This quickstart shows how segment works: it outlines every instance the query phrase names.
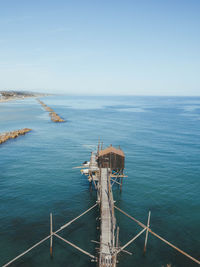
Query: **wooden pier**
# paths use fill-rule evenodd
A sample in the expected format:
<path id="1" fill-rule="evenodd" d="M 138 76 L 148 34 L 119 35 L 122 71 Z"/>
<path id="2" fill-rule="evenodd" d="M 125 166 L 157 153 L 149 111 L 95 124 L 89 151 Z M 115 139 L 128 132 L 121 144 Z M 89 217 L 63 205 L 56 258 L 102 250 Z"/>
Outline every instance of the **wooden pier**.
<path id="1" fill-rule="evenodd" d="M 88 179 L 92 184 L 92 181 L 96 190 L 97 188 L 97 203 L 99 204 L 100 212 L 100 233 L 99 248 L 98 267 L 115 267 L 117 262 L 117 258 L 118 238 L 116 234 L 116 220 L 114 212 L 114 204 L 111 181 L 113 184 L 124 177 L 123 173 L 124 163 L 124 154 L 120 149 L 116 149 L 111 146 L 103 153 L 102 150 L 96 153 L 92 152 L 89 165 L 88 175 Z M 118 163 L 116 167 L 115 163 L 117 157 Z M 115 168 L 114 175 L 112 168 Z M 117 180 L 111 179 L 111 176 Z M 120 174 L 120 178 L 118 177 Z"/>
<path id="2" fill-rule="evenodd" d="M 99 201 L 100 209 L 101 222 L 100 233 L 100 247 L 99 266 L 105 266 L 112 267 L 116 266 L 116 256 L 112 256 L 114 255 L 115 245 L 115 224 L 114 207 L 112 192 L 110 189 L 109 182 L 110 184 L 109 178 L 110 172 L 107 168 L 102 168 L 100 172 L 99 179 L 101 180 L 99 181 L 100 185 L 99 187 L 100 193 L 100 203 Z"/>
<path id="3" fill-rule="evenodd" d="M 53 241 L 55 237 L 61 240 L 78 251 L 88 256 L 93 262 L 97 262 L 97 267 L 116 267 L 117 263 L 117 257 L 119 253 L 125 253 L 131 255 L 133 254 L 125 249 L 141 235 L 146 232 L 144 240 L 144 253 L 146 252 L 148 236 L 148 234 L 151 234 L 169 246 L 199 265 L 200 265 L 200 261 L 191 256 L 151 230 L 150 225 L 150 221 L 151 211 L 149 213 L 146 225 L 124 211 L 117 207 L 114 203 L 112 189 L 114 184 L 120 185 L 120 191 L 122 187 L 122 180 L 126 177 L 123 172 L 125 156 L 121 149 L 117 149 L 111 146 L 104 150 L 99 151 L 99 146 L 98 147 L 98 151 L 91 153 L 90 162 L 86 162 L 80 167 L 83 174 L 87 175 L 91 187 L 93 186 L 97 191 L 97 200 L 95 204 L 75 218 L 66 223 L 55 231 L 53 230 L 52 215 L 50 213 L 50 234 L 16 257 L 1 267 L 7 267 L 44 242 L 49 239 L 50 241 L 50 256 L 53 260 Z M 59 235 L 58 233 L 62 231 L 77 220 L 95 208 L 97 206 L 99 206 L 100 213 L 99 217 L 100 221 L 100 229 L 99 240 L 90 240 L 99 245 L 98 251 L 98 255 L 95 255 L 76 245 Z M 115 210 L 120 212 L 139 225 L 143 229 L 126 243 L 119 247 L 119 228 L 115 216 Z"/>
<path id="4" fill-rule="evenodd" d="M 116 220 L 114 214 L 114 205 L 113 196 L 110 183 L 111 183 L 110 176 L 111 176 L 111 172 L 110 168 L 101 168 L 99 169 L 97 161 L 98 155 L 92 151 L 91 155 L 88 174 L 89 174 L 88 179 L 94 186 L 97 191 L 97 202 L 99 206 L 100 210 L 100 242 L 98 242 L 100 246 L 99 251 L 99 267 L 116 267 L 115 243 L 115 224 Z"/>

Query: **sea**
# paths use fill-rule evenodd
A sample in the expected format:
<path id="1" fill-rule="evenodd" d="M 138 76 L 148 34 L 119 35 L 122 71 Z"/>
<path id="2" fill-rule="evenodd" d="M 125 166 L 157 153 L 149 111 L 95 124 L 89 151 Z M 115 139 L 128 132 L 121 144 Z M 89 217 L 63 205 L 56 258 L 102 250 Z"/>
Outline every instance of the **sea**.
<path id="1" fill-rule="evenodd" d="M 29 133 L 0 145 L 0 265 L 2 266 L 49 234 L 50 228 L 49 215 L 53 213 L 53 229 L 57 229 L 96 203 L 96 191 L 91 189 L 86 177 L 81 175 L 80 170 L 74 167 L 79 166 L 85 161 L 90 159 L 91 152 L 96 150 L 99 138 L 103 143 L 104 148 L 111 144 L 116 147 L 120 146 L 125 154 L 125 173 L 128 177 L 124 179 L 121 193 L 117 185 L 113 187 L 115 205 L 146 225 L 149 211 L 151 211 L 150 228 L 156 233 L 200 261 L 200 97 L 112 96 L 88 96 L 56 95 L 39 98 L 67 121 L 63 123 L 53 123 L 50 119 L 49 115 L 34 98 L 0 103 L 0 132 L 11 131 L 27 127 L 33 130 Z M 169 264 L 173 267 L 194 267 L 199 265 L 150 234 L 149 235 L 146 254 L 143 253 L 145 234 L 143 234 L 126 248 L 133 256 L 121 252 L 118 258 L 118 267 L 161 267 Z M 11 265 L 17 267 L 74 267 L 97 266 L 88 257 L 54 236 L 53 241 L 53 257 L 50 257 L 48 240 Z M 92 254 L 97 256 L 99 245 L 90 240 L 99 241 L 99 213 L 97 207 L 62 231 L 59 235 Z M 141 231 L 141 227 L 123 214 L 115 211 L 119 232 L 120 247 L 126 243 Z"/>

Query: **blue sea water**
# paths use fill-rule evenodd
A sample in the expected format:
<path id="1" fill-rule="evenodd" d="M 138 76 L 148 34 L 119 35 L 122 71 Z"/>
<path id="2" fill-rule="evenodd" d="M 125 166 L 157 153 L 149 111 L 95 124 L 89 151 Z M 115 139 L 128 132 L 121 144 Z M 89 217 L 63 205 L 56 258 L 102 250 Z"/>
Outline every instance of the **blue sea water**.
<path id="1" fill-rule="evenodd" d="M 0 145 L 0 262 L 1 266 L 49 234 L 49 213 L 53 212 L 54 230 L 75 217 L 95 203 L 96 199 L 95 191 L 90 191 L 87 179 L 80 174 L 79 170 L 74 168 L 90 158 L 90 152 L 96 149 L 98 138 L 102 139 L 105 147 L 111 144 L 115 146 L 120 145 L 126 156 L 126 167 L 125 171 L 128 176 L 124 182 L 121 194 L 116 186 L 114 190 L 115 205 L 146 224 L 148 212 L 151 209 L 151 229 L 194 257 L 200 260 L 200 97 L 134 97 L 120 96 L 116 97 L 92 96 L 51 96 L 40 99 L 66 119 L 66 123 L 59 124 L 51 122 L 48 114 L 35 99 L 29 99 L 4 103 L 0 103 L 0 132 L 10 131 L 26 127 L 34 130 L 23 136 Z M 120 267 L 160 267 L 169 263 L 177 267 L 191 267 L 199 265 L 174 250 L 153 236 L 149 236 L 146 256 L 142 255 L 145 235 L 141 235 L 127 250 L 133 252 L 132 256 L 122 253 L 118 258 Z M 52 260 L 49 255 L 49 240 L 10 266 L 34 267 L 61 266 L 73 267 L 96 266 L 87 256 L 83 255 L 60 240 L 54 238 L 54 256 Z M 62 232 L 62 236 L 93 254 L 98 255 L 97 245 L 90 240 L 98 240 L 98 208 L 83 217 Z M 120 244 L 123 245 L 141 230 L 133 221 L 116 211 L 116 215 L 120 230 Z"/>

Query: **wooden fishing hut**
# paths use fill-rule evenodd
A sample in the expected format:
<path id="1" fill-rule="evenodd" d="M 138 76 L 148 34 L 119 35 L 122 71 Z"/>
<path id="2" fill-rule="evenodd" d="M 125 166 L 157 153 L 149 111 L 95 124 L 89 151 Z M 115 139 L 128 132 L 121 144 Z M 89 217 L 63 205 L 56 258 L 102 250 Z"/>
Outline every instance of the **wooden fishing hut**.
<path id="1" fill-rule="evenodd" d="M 125 157 L 124 153 L 120 148 L 118 149 L 110 145 L 109 147 L 103 150 L 99 151 L 97 157 L 98 167 L 101 168 L 109 168 L 117 172 L 123 172 L 125 165 Z"/>

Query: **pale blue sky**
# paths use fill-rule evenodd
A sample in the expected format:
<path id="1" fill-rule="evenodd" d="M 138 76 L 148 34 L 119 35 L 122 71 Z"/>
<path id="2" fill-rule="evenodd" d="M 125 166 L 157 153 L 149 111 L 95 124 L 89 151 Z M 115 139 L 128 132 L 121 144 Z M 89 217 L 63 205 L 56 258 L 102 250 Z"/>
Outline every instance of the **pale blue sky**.
<path id="1" fill-rule="evenodd" d="M 155 0 L 109 1 L 83 0 L 79 1 L 73 0 L 0 0 L 0 90 L 9 89 L 21 89 L 76 94 L 119 94 L 142 95 L 200 95 L 200 0 Z"/>

